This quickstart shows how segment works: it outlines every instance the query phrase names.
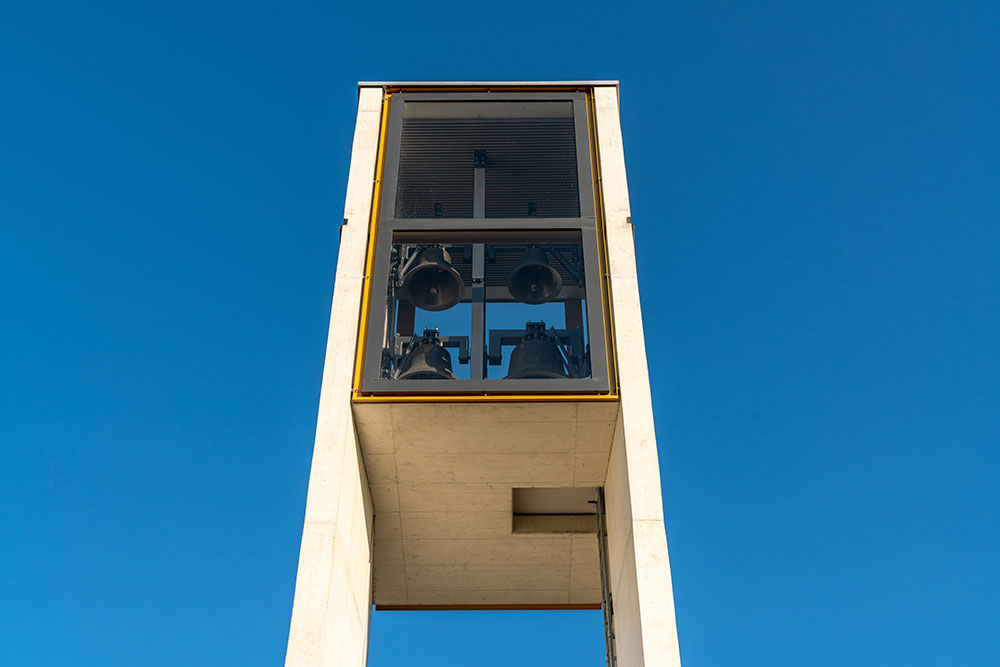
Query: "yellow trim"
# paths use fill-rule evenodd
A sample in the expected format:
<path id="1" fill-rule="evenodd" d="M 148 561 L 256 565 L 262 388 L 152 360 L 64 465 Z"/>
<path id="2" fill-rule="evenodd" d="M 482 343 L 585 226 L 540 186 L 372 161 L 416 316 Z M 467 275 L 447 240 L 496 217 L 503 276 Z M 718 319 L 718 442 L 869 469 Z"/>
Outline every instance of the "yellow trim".
<path id="1" fill-rule="evenodd" d="M 594 198 L 595 226 L 597 232 L 601 266 L 601 290 L 602 302 L 605 314 L 604 321 L 609 383 L 612 393 L 617 394 L 618 381 L 617 368 L 617 360 L 610 280 L 610 264 L 607 245 L 604 211 L 603 188 L 601 176 L 596 120 L 596 108 L 592 88 L 587 95 L 588 124 Z"/>
<path id="2" fill-rule="evenodd" d="M 377 225 L 380 203 L 384 161 L 384 152 L 387 134 L 389 108 L 392 95 L 388 93 L 384 95 L 380 121 L 380 136 L 376 161 L 376 171 L 372 199 L 367 250 L 359 327 L 359 332 L 357 338 L 356 361 L 352 388 L 355 395 L 359 393 L 363 367 L 364 350 L 366 341 L 367 323 L 370 300 L 370 294 L 373 271 Z"/>
<path id="3" fill-rule="evenodd" d="M 364 394 L 359 390 L 361 386 L 373 273 L 387 134 L 390 99 L 393 92 L 401 92 L 401 88 L 385 88 L 380 124 L 380 134 L 373 191 L 361 309 L 352 392 L 352 402 L 392 403 L 515 402 L 614 402 L 620 400 L 617 391 L 617 373 L 610 291 L 608 277 L 609 265 L 605 231 L 596 130 L 596 119 L 592 88 L 588 87 L 494 87 L 447 88 L 417 87 L 405 89 L 426 92 L 451 92 L 488 91 L 499 89 L 514 91 L 565 91 L 586 93 L 589 144 L 595 209 L 595 227 L 597 231 L 600 268 L 600 282 L 604 319 L 606 347 L 610 392 L 597 394 L 516 394 L 496 393 L 424 395 L 420 394 Z"/>

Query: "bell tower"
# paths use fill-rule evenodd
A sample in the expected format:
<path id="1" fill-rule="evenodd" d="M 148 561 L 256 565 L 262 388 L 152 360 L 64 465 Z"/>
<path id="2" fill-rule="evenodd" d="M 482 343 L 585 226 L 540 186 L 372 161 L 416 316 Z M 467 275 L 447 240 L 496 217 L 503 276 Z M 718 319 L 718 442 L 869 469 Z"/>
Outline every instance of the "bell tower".
<path id="1" fill-rule="evenodd" d="M 287 667 L 365 666 L 372 604 L 383 610 L 456 609 L 603 609 L 608 665 L 677 667 L 679 660 L 620 125 L 617 82 L 361 83 L 354 141 L 286 663 Z"/>

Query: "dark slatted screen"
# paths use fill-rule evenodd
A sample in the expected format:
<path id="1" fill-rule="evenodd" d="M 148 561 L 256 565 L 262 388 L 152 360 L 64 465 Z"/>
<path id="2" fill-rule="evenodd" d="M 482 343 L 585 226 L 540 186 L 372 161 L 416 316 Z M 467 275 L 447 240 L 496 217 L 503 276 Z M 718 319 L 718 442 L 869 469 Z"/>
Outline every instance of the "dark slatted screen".
<path id="1" fill-rule="evenodd" d="M 485 214 L 486 218 L 578 217 L 580 212 L 575 135 L 573 117 L 523 117 L 524 113 L 514 118 L 490 118 L 403 117 L 395 213 L 397 218 L 473 218 L 475 151 L 485 151 Z"/>

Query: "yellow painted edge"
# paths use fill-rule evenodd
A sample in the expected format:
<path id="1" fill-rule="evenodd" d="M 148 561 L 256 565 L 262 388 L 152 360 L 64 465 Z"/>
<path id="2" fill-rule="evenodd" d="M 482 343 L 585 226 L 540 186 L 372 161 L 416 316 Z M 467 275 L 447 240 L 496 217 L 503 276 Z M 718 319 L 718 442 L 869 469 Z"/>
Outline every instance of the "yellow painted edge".
<path id="1" fill-rule="evenodd" d="M 353 392 L 356 396 L 359 391 L 363 369 L 363 363 L 372 278 L 375 253 L 375 246 L 383 176 L 384 156 L 388 125 L 388 116 L 391 97 L 390 93 L 384 94 L 380 121 L 380 136 L 376 161 L 376 171 L 372 197 L 371 212 L 365 269 L 360 318 L 357 337 L 356 360 L 353 382 Z"/>
<path id="2" fill-rule="evenodd" d="M 600 272 L 602 305 L 604 309 L 604 319 L 609 383 L 611 388 L 611 392 L 617 395 L 618 380 L 617 361 L 610 280 L 610 263 L 607 245 L 604 209 L 603 188 L 600 171 L 600 164 L 596 120 L 596 105 L 592 88 L 587 95 L 587 113 L 594 199 L 595 219 L 601 265 Z"/>

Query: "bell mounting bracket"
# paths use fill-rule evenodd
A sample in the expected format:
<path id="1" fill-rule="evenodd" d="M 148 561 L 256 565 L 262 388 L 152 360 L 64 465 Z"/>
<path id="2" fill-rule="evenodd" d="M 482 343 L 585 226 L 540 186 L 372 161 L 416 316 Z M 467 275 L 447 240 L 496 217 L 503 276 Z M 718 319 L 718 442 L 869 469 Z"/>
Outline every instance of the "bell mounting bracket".
<path id="1" fill-rule="evenodd" d="M 437 336 L 436 338 L 444 348 L 458 348 L 458 359 L 459 363 L 464 364 L 469 363 L 469 336 Z M 424 339 L 424 335 L 415 335 L 411 336 L 399 335 L 393 336 L 393 353 L 397 359 L 400 359 L 412 341 Z"/>
<path id="2" fill-rule="evenodd" d="M 490 365 L 502 365 L 502 346 L 517 346 L 525 337 L 537 333 L 531 326 L 524 329 L 489 329 L 488 360 Z M 568 359 L 572 362 L 571 367 L 581 368 L 586 359 L 583 340 L 583 333 L 581 329 L 560 329 L 550 328 L 544 331 L 546 337 L 554 339 L 559 343 L 560 347 L 569 347 Z"/>

